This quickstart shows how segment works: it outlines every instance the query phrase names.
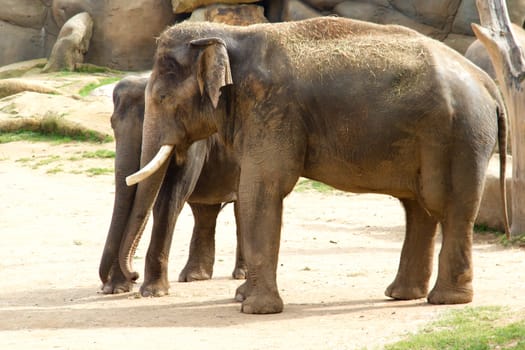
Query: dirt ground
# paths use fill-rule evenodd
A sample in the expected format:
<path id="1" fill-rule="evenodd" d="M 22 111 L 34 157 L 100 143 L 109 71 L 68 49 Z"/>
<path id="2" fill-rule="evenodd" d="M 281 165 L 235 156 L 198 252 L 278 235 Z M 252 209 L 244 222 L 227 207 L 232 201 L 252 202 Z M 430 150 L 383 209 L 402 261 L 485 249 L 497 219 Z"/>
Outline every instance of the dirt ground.
<path id="1" fill-rule="evenodd" d="M 286 199 L 278 276 L 279 288 L 285 303 L 284 313 L 274 315 L 246 315 L 239 313 L 240 305 L 233 300 L 234 292 L 240 282 L 229 278 L 234 263 L 235 233 L 232 206 L 226 207 L 219 217 L 215 271 L 213 280 L 179 284 L 176 277 L 186 261 L 193 217 L 187 207 L 183 212 L 176 229 L 170 261 L 171 295 L 160 298 L 140 298 L 134 293 L 119 295 L 104 295 L 99 292 L 98 266 L 111 216 L 114 191 L 112 174 L 89 176 L 85 170 L 97 163 L 101 167 L 112 167 L 112 160 L 75 159 L 85 150 L 112 149 L 114 144 L 96 145 L 76 144 L 58 145 L 18 142 L 0 145 L 0 180 L 2 184 L 0 266 L 3 284 L 0 294 L 0 349 L 108 349 L 118 345 L 126 348 L 219 349 L 335 349 L 378 348 L 402 338 L 448 310 L 467 306 L 431 306 L 423 300 L 407 301 L 391 301 L 384 297 L 383 291 L 395 276 L 404 230 L 403 211 L 396 200 L 388 196 L 309 192 L 294 192 Z M 468 306 L 502 305 L 525 312 L 525 251 L 517 248 L 505 248 L 483 237 L 476 239 L 474 251 L 475 273 L 475 301 Z M 142 271 L 149 237 L 145 234 L 134 261 L 136 271 Z M 40 161 L 54 155 L 53 162 Z M 48 171 L 61 167 L 61 172 L 53 173 Z"/>

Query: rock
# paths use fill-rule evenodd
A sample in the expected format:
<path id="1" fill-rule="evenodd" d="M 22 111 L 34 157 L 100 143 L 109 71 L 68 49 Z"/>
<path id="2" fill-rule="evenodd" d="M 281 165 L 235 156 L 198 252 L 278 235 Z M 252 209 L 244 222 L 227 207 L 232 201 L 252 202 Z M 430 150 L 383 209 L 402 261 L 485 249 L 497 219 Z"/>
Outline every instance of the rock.
<path id="1" fill-rule="evenodd" d="M 31 28 L 39 30 L 43 27 L 46 18 L 47 8 L 40 0 L 2 0 L 1 3 L 0 21 L 4 21 L 21 27 Z"/>
<path id="2" fill-rule="evenodd" d="M 322 13 L 319 12 L 297 0 L 289 0 L 287 6 L 284 11 L 283 20 L 286 21 L 294 21 L 311 18 L 322 16 Z"/>
<path id="3" fill-rule="evenodd" d="M 58 29 L 50 13 L 51 9 L 49 0 L 45 1 L 37 0 L 0 0 L 0 66 L 22 61 L 38 58 L 47 57 L 51 50 L 53 44 L 56 40 Z"/>
<path id="4" fill-rule="evenodd" d="M 33 69 L 38 68 L 42 68 L 47 64 L 47 59 L 43 58 L 39 58 L 41 59 L 36 59 L 14 63 L 12 64 L 0 67 L 0 79 L 19 77 L 23 75 L 27 72 Z"/>
<path id="5" fill-rule="evenodd" d="M 499 155 L 495 154 L 490 161 L 486 177 L 484 190 L 477 218 L 475 223 L 479 225 L 485 225 L 492 229 L 496 229 L 503 232 L 504 230 L 502 205 L 502 201 L 500 193 L 499 176 Z M 509 208 L 509 220 L 512 220 L 510 207 L 512 191 L 511 187 L 512 177 L 512 160 L 511 156 L 507 156 L 507 171 L 506 175 L 507 191 L 507 201 Z"/>
<path id="6" fill-rule="evenodd" d="M 60 28 L 71 18 L 75 15 L 84 12 L 92 13 L 92 8 L 93 8 L 87 0 L 52 0 L 52 12 L 53 18 L 55 22 L 58 26 Z"/>
<path id="7" fill-rule="evenodd" d="M 94 31 L 89 50 L 85 58 L 86 62 L 121 70 L 138 70 L 151 69 L 156 45 L 155 40 L 163 30 L 173 23 L 175 18 L 171 10 L 171 4 L 169 0 L 108 0 L 92 2 L 91 14 L 94 21 Z"/>
<path id="8" fill-rule="evenodd" d="M 9 79 L 4 79 L 0 80 L 0 99 L 9 96 L 22 92 L 27 91 L 49 94 L 61 94 L 58 90 L 47 86 L 39 82 L 14 78 Z"/>
<path id="9" fill-rule="evenodd" d="M 474 36 L 458 34 L 450 33 L 443 41 L 445 44 L 454 49 L 463 55 L 466 51 L 468 48 L 476 38 Z"/>
<path id="10" fill-rule="evenodd" d="M 525 0 L 507 0 L 507 7 L 509 15 L 511 21 L 521 27 L 523 27 L 525 23 Z"/>
<path id="11" fill-rule="evenodd" d="M 344 1 L 345 0 L 304 0 L 305 3 L 313 8 L 314 8 L 321 11 L 330 10 L 334 8 L 335 6 Z"/>
<path id="12" fill-rule="evenodd" d="M 461 34 L 475 36 L 471 28 L 471 23 L 479 23 L 480 20 L 476 5 L 474 0 L 467 1 L 463 0 L 460 5 L 454 20 L 452 27 L 452 32 L 457 34 Z"/>
<path id="13" fill-rule="evenodd" d="M 211 5 L 206 7 L 200 8 L 194 11 L 188 20 L 191 21 L 207 21 L 224 23 L 234 25 L 247 25 L 257 23 L 269 22 L 264 15 L 264 8 L 256 5 Z"/>
<path id="14" fill-rule="evenodd" d="M 42 71 L 47 72 L 58 71 L 62 70 L 73 71 L 77 64 L 84 62 L 84 56 L 88 50 L 92 34 L 93 24 L 93 20 L 87 12 L 83 12 L 74 16 L 67 21 L 61 29 L 56 43 L 53 48 L 47 64 Z"/>
<path id="15" fill-rule="evenodd" d="M 457 12 L 462 0 L 442 0 L 438 1 L 418 0 L 392 0 L 390 2 L 393 7 L 405 15 L 420 23 L 441 29 L 445 29 L 451 26 L 451 22 Z M 469 2 L 475 0 L 463 0 L 463 2 Z"/>
<path id="16" fill-rule="evenodd" d="M 373 3 L 365 3 L 354 1 L 345 1 L 334 7 L 334 12 L 340 16 L 378 23 L 383 24 L 399 24 L 416 30 L 423 34 L 427 35 L 439 40 L 443 40 L 446 36 L 444 32 L 431 26 L 422 24 L 394 9 Z"/>
<path id="17" fill-rule="evenodd" d="M 80 99 L 71 96 L 46 94 L 29 91 L 26 91 L 10 96 L 0 100 L 0 131 L 9 131 L 18 130 L 22 128 L 28 129 L 29 126 L 33 125 L 38 128 L 45 119 L 58 120 L 68 128 L 80 128 L 81 125 L 89 125 L 89 129 L 97 132 L 103 135 L 113 135 L 111 127 L 110 118 L 113 108 L 112 103 L 108 102 L 108 97 L 102 96 L 89 96 L 89 103 L 86 103 L 86 98 Z"/>
<path id="18" fill-rule="evenodd" d="M 188 13 L 200 7 L 207 6 L 218 3 L 225 4 L 233 4 L 254 3 L 260 0 L 223 0 L 219 1 L 215 0 L 171 0 L 172 5 L 173 13 L 177 14 L 184 13 Z"/>

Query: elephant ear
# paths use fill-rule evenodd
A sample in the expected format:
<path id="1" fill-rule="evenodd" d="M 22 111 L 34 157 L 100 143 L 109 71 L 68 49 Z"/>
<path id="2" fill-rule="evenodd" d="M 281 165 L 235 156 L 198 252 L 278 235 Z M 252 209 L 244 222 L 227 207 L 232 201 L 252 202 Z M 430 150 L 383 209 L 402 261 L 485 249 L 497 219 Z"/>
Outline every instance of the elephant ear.
<path id="1" fill-rule="evenodd" d="M 201 48 L 202 52 L 199 56 L 197 66 L 197 79 L 201 95 L 206 91 L 215 109 L 217 107 L 220 95 L 220 88 L 233 83 L 231 73 L 229 59 L 225 42 L 219 38 L 212 37 L 212 38 L 199 39 L 191 41 L 190 45 Z"/>

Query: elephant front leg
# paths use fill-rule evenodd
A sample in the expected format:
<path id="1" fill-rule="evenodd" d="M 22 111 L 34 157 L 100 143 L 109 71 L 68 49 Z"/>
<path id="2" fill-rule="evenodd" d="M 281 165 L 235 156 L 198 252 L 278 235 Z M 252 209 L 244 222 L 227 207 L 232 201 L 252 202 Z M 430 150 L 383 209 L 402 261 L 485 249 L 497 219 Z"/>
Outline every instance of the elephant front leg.
<path id="1" fill-rule="evenodd" d="M 243 300 L 241 309 L 242 313 L 259 314 L 280 313 L 283 308 L 283 302 L 279 294 L 276 280 L 276 276 L 280 239 L 282 208 L 282 198 L 278 184 L 250 179 L 248 184 L 241 178 L 238 200 L 242 238 L 242 246 L 248 270 L 247 281 L 236 291 L 236 300 Z"/>
<path id="2" fill-rule="evenodd" d="M 434 241 L 437 225 L 437 221 L 426 212 L 417 201 L 411 200 L 402 200 L 406 215 L 406 234 L 401 254 L 398 271 L 395 279 L 388 287 L 385 292 L 385 295 L 395 299 L 408 300 L 422 298 L 426 296 L 428 291 L 428 285 L 432 270 L 432 265 L 434 246 Z"/>
<path id="3" fill-rule="evenodd" d="M 189 282 L 197 280 L 206 280 L 212 278 L 215 253 L 215 233 L 217 217 L 222 204 L 207 205 L 203 204 L 190 203 L 195 222 L 190 245 L 188 260 L 185 266 L 179 276 L 179 282 Z"/>

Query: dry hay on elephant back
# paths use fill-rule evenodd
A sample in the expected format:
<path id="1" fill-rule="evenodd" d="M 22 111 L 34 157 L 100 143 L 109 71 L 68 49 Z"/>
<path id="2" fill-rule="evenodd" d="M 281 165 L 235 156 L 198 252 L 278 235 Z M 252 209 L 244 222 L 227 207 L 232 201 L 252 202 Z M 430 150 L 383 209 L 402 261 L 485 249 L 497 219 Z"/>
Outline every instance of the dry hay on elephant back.
<path id="1" fill-rule="evenodd" d="M 296 70 L 295 74 L 310 80 L 316 80 L 323 77 L 319 73 L 332 75 L 336 73 L 335 69 L 345 66 L 354 71 L 367 72 L 370 76 L 371 81 L 375 81 L 377 73 L 388 72 L 395 77 L 391 91 L 396 97 L 408 93 L 421 82 L 430 64 L 431 56 L 427 48 L 428 39 L 409 29 L 398 26 L 383 26 L 356 21 L 351 22 L 326 19 L 326 21 L 318 21 L 316 25 L 305 26 L 303 22 L 296 22 L 290 25 L 294 28 L 289 35 L 278 36 L 280 43 L 289 54 L 288 59 Z"/>

